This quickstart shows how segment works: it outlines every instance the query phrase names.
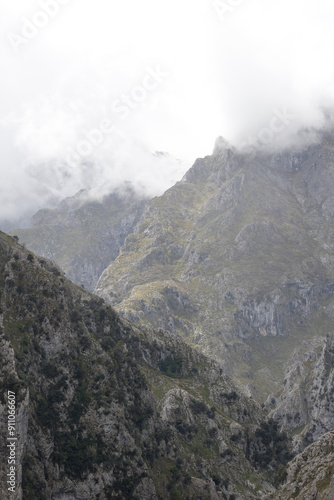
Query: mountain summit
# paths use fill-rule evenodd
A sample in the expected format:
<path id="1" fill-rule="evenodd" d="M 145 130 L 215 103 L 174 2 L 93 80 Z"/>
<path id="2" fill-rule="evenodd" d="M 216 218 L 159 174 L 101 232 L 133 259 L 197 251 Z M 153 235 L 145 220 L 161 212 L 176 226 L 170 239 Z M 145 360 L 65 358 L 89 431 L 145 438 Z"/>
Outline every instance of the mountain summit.
<path id="1" fill-rule="evenodd" d="M 320 141 L 303 149 L 272 154 L 262 151 L 250 156 L 231 147 L 219 138 L 213 155 L 197 160 L 185 176 L 164 194 L 149 201 L 114 195 L 98 205 L 81 199 L 82 194 L 60 205 L 56 211 L 36 214 L 35 238 L 53 252 L 58 244 L 68 272 L 89 270 L 81 265 L 90 254 L 90 287 L 97 281 L 96 292 L 127 319 L 122 319 L 102 300 L 69 283 L 54 264 L 31 255 L 13 239 L 1 234 L 3 367 L 1 381 L 10 380 L 18 396 L 22 440 L 20 465 L 24 464 L 23 489 L 27 498 L 36 498 L 36 488 L 55 498 L 88 498 L 98 491 L 102 500 L 115 493 L 122 498 L 179 498 L 183 495 L 217 498 L 305 498 L 307 494 L 331 495 L 332 489 L 334 346 L 334 141 L 332 135 L 324 133 Z M 289 441 L 283 431 L 290 433 L 294 452 L 300 454 L 284 468 L 291 455 Z M 101 260 L 107 267 L 98 278 Z M 276 492 L 274 487 L 286 479 L 285 484 Z M 31 229 L 18 233 L 22 240 Z M 83 274 L 74 276 L 81 285 Z M 60 423 L 53 428 L 54 414 Z"/>
<path id="2" fill-rule="evenodd" d="M 227 370 L 237 378 L 241 386 L 263 401 L 270 393 L 281 390 L 287 366 L 296 352 L 306 354 L 312 343 L 319 343 L 334 329 L 333 309 L 334 305 L 334 147 L 332 135 L 324 134 L 321 141 L 300 151 L 288 151 L 272 154 L 261 152 L 251 157 L 229 147 L 223 139 L 218 138 L 214 155 L 199 159 L 180 181 L 163 195 L 150 201 L 135 231 L 127 237 L 120 255 L 103 273 L 95 290 L 131 321 L 164 328 L 178 334 L 208 354 L 224 359 Z"/>

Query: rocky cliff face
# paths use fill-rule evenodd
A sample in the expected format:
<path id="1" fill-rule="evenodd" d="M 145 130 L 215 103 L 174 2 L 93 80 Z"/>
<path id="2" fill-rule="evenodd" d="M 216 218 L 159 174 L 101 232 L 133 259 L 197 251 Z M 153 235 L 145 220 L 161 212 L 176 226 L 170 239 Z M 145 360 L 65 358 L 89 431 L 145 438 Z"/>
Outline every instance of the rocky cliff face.
<path id="1" fill-rule="evenodd" d="M 317 339 L 305 354 L 301 355 L 298 351 L 293 354 L 287 365 L 286 376 L 284 382 L 284 389 L 277 394 L 268 398 L 267 405 L 270 415 L 279 421 L 282 428 L 294 436 L 294 442 L 295 450 L 300 452 L 306 445 L 316 440 L 327 432 L 334 429 L 334 335 L 330 334 L 324 339 Z"/>
<path id="2" fill-rule="evenodd" d="M 130 184 L 126 184 L 100 201 L 94 200 L 94 192 L 82 191 L 75 196 L 62 201 L 56 209 L 42 209 L 33 216 L 33 227 L 25 229 L 12 229 L 11 234 L 15 235 L 34 252 L 41 256 L 55 261 L 65 272 L 68 278 L 92 291 L 103 271 L 118 254 L 126 236 L 133 231 L 143 211 L 146 199 L 135 193 Z"/>
<path id="3" fill-rule="evenodd" d="M 42 499 L 136 498 L 141 499 L 179 498 L 244 499 L 333 498 L 333 453 L 334 257 L 334 149 L 332 136 L 324 134 L 319 142 L 303 151 L 248 157 L 222 144 L 212 156 L 197 161 L 180 183 L 148 203 L 115 195 L 98 204 L 76 197 L 53 211 L 41 211 L 36 217 L 36 240 L 44 254 L 60 261 L 79 283 L 92 287 L 102 267 L 117 257 L 103 273 L 95 290 L 137 326 L 121 318 L 103 300 L 68 282 L 59 267 L 30 253 L 12 238 L 0 233 L 0 449 L 6 451 L 8 391 L 16 394 L 16 499 Z M 6 498 L 7 452 L 0 452 L 1 495 Z M 285 467 L 292 457 L 289 439 L 282 430 L 292 435 L 294 451 L 300 454 Z M 237 389 L 226 373 L 232 374 L 244 391 Z M 266 403 L 262 409 L 247 393 Z"/>
<path id="4" fill-rule="evenodd" d="M 7 498 L 8 453 L 5 446 L 7 435 L 8 390 L 16 397 L 15 493 L 10 498 L 27 500 L 58 499 L 176 499 L 180 498 L 253 499 L 268 498 L 278 481 L 278 467 L 290 460 L 289 441 L 273 421 L 266 422 L 262 408 L 239 392 L 223 372 L 223 365 L 188 347 L 176 334 L 139 328 L 123 320 L 101 299 L 82 290 L 65 279 L 61 271 L 52 263 L 38 258 L 16 243 L 15 239 L 0 233 L 0 298 L 1 302 L 0 363 L 0 441 L 0 497 Z"/>
<path id="5" fill-rule="evenodd" d="M 292 499 L 301 500 L 330 500 L 334 498 L 334 433 L 332 432 L 324 435 L 315 443 L 308 447 L 290 463 L 288 468 L 286 482 L 271 498 L 278 500 L 288 500 Z"/>
<path id="6" fill-rule="evenodd" d="M 253 158 L 224 145 L 215 149 L 214 155 L 197 160 L 181 181 L 163 195 L 149 202 L 135 231 L 126 238 L 120 255 L 103 273 L 96 287 L 97 292 L 125 316 L 138 323 L 160 327 L 181 335 L 191 344 L 199 347 L 206 353 L 225 360 L 226 369 L 235 375 L 242 387 L 263 401 L 270 394 L 281 389 L 285 374 L 284 366 L 296 348 L 303 356 L 307 351 L 307 344 L 325 338 L 334 328 L 332 311 L 334 296 L 334 232 L 333 227 L 334 157 L 333 136 L 325 134 L 319 137 L 319 143 L 300 151 L 292 151 L 270 155 L 261 152 Z"/>
<path id="7" fill-rule="evenodd" d="M 126 317 L 137 324 L 161 328 L 180 335 L 190 344 L 199 348 L 205 353 L 224 361 L 224 371 L 234 376 L 244 392 L 267 404 L 268 411 L 279 420 L 283 429 L 294 435 L 295 450 L 299 451 L 322 433 L 334 429 L 331 403 L 333 384 L 329 359 L 331 355 L 328 339 L 334 330 L 334 237 L 333 228 L 334 206 L 334 157 L 333 136 L 323 133 L 318 142 L 302 151 L 289 151 L 272 155 L 263 153 L 250 157 L 231 148 L 223 141 L 217 144 L 213 155 L 197 161 L 180 182 L 163 195 L 148 202 L 134 198 L 130 190 L 107 197 L 102 203 L 89 202 L 83 193 L 61 204 L 57 210 L 40 212 L 36 215 L 34 228 L 16 232 L 33 250 L 58 262 L 73 280 L 92 289 L 103 271 L 95 290 Z"/>

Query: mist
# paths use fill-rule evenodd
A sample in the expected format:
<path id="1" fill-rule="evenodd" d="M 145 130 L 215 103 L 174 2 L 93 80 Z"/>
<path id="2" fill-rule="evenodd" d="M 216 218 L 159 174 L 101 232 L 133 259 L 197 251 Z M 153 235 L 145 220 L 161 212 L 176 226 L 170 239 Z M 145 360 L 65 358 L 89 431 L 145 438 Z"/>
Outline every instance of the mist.
<path id="1" fill-rule="evenodd" d="M 78 0 L 17 0 L 11 3 L 0 0 L 2 14 L 0 22 L 1 37 L 0 52 L 4 67 L 0 97 L 1 199 L 2 219 L 22 218 L 45 206 L 49 206 L 81 189 L 93 189 L 102 196 L 129 180 L 143 195 L 152 196 L 161 194 L 180 178 L 196 158 L 211 154 L 216 137 L 222 136 L 235 146 L 274 149 L 311 142 L 316 136 L 314 131 L 330 126 L 334 101 L 334 81 L 332 57 L 334 46 L 334 7 L 330 1 L 272 0 L 217 1 L 189 0 L 164 2 L 156 0 L 118 2 Z M 154 155 L 156 151 L 168 152 L 169 156 Z"/>

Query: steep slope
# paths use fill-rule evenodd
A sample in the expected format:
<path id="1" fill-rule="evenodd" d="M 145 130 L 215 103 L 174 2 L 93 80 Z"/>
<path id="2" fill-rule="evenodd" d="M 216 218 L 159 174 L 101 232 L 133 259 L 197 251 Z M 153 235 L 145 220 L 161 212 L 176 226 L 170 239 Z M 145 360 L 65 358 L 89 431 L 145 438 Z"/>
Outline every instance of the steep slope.
<path id="1" fill-rule="evenodd" d="M 324 339 L 318 339 L 313 342 L 314 346 L 308 346 L 308 352 L 302 355 L 297 351 L 287 365 L 286 374 L 284 381 L 284 389 L 277 394 L 269 397 L 266 404 L 271 416 L 280 422 L 282 428 L 294 436 L 294 446 L 296 451 L 301 451 L 307 444 L 311 443 L 327 432 L 334 429 L 334 334 L 332 333 Z"/>
<path id="2" fill-rule="evenodd" d="M 0 492 L 1 498 L 7 498 L 6 475 L 9 471 L 7 441 L 14 447 L 14 473 L 15 491 L 10 498 L 26 500 L 112 498 L 127 499 L 252 499 L 267 498 L 274 490 L 267 480 L 278 482 L 277 470 L 290 459 L 288 440 L 273 421 L 265 422 L 261 407 L 240 393 L 223 373 L 223 366 L 187 346 L 179 337 L 166 332 L 140 329 L 123 320 L 101 299 L 84 291 L 67 280 L 54 264 L 38 258 L 17 243 L 14 238 L 0 232 L 0 358 Z M 14 436 L 10 436 L 7 425 L 9 404 L 15 395 L 16 408 Z"/>
<path id="3" fill-rule="evenodd" d="M 161 193 L 180 178 L 188 168 L 187 164 L 167 153 L 159 151 L 151 152 L 139 146 L 137 155 L 124 159 L 124 171 L 120 172 L 116 165 L 115 178 L 106 170 L 100 170 L 96 165 L 82 164 L 82 181 L 86 187 L 74 196 L 59 202 L 56 208 L 39 210 L 33 217 L 26 215 L 17 221 L 0 221 L 0 229 L 18 237 L 31 250 L 39 255 L 54 261 L 66 272 L 67 277 L 79 285 L 84 285 L 88 290 L 93 291 L 102 272 L 118 254 L 126 236 L 131 233 L 142 214 L 145 204 L 156 192 Z M 119 176 L 132 176 L 137 172 L 133 182 L 124 181 L 120 184 Z M 50 171 L 45 179 L 46 189 L 50 188 Z M 72 173 L 63 171 L 64 179 L 72 177 Z M 113 172 L 113 163 L 111 158 L 110 172 Z"/>
<path id="4" fill-rule="evenodd" d="M 65 271 L 68 278 L 92 291 L 104 269 L 115 259 L 127 235 L 132 232 L 143 211 L 146 200 L 135 192 L 129 183 L 106 196 L 100 201 L 94 200 L 93 194 L 88 191 L 82 191 L 75 196 L 62 201 L 55 209 L 43 209 L 36 213 L 32 219 L 33 227 L 25 229 L 16 229 L 11 231 L 11 235 L 17 235 L 22 242 L 30 249 L 37 254 L 54 261 Z"/>
<path id="5" fill-rule="evenodd" d="M 292 499 L 301 500 L 332 500 L 334 497 L 334 432 L 326 434 L 315 443 L 308 447 L 290 463 L 288 468 L 286 482 L 272 498 L 278 500 L 288 500 Z"/>
<path id="6" fill-rule="evenodd" d="M 270 394 L 282 388 L 285 364 L 296 348 L 302 353 L 307 351 L 307 343 L 316 338 L 324 338 L 334 327 L 332 314 L 334 283 L 334 151 L 332 135 L 322 134 L 318 143 L 299 152 L 293 151 L 271 155 L 259 152 L 255 157 L 240 153 L 225 145 L 216 149 L 212 156 L 197 160 L 181 181 L 160 197 L 150 201 L 133 235 L 128 235 L 119 257 L 103 272 L 95 291 L 132 321 L 164 328 L 178 333 L 205 352 L 225 360 L 226 369 L 238 377 L 239 383 L 262 401 Z"/>

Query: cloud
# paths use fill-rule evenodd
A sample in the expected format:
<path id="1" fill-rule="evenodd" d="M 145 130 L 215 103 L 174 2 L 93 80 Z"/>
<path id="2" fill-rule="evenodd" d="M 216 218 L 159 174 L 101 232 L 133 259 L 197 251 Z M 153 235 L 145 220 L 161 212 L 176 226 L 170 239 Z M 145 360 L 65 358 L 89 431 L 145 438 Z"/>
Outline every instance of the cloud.
<path id="1" fill-rule="evenodd" d="M 232 142 L 237 143 L 256 133 L 270 121 L 275 110 L 287 108 L 296 116 L 285 136 L 287 140 L 306 128 L 321 127 L 325 124 L 326 111 L 334 106 L 334 66 L 331 61 L 334 45 L 334 34 L 331 28 L 334 18 L 334 6 L 325 0 L 318 2 L 316 8 L 313 1 L 284 1 L 279 2 L 258 0 L 243 3 L 230 14 L 229 21 L 223 24 L 225 29 L 217 38 L 217 43 L 221 48 L 221 61 L 218 67 L 217 78 L 221 83 L 220 111 L 223 118 L 222 128 L 226 129 L 226 135 Z"/>
<path id="2" fill-rule="evenodd" d="M 279 132 L 275 131 L 273 143 L 280 146 L 313 139 L 304 132 L 326 126 L 326 113 L 334 107 L 334 67 L 332 63 L 334 7 L 331 1 L 319 0 L 316 5 L 311 0 L 250 0 L 230 3 L 233 7 L 220 17 L 212 0 L 171 0 L 167 3 L 151 0 L 119 2 L 76 0 L 64 1 L 55 15 L 15 54 L 7 35 L 11 33 L 21 34 L 26 19 L 32 23 L 44 0 L 18 0 L 11 2 L 0 0 L 0 6 L 4 13 L 0 21 L 1 39 L 0 54 L 6 68 L 2 75 L 0 138 L 2 160 L 0 189 L 3 217 L 22 216 L 58 199 L 74 194 L 76 190 L 96 184 L 105 192 L 127 179 L 152 196 L 168 188 L 196 157 L 210 154 L 216 137 L 222 135 L 235 146 L 267 136 L 276 113 L 286 110 L 295 117 Z M 101 143 L 77 161 L 69 160 L 69 151 L 75 151 L 81 142 L 106 119 L 114 124 L 113 134 L 104 134 Z M 159 68 L 169 75 L 141 99 L 147 67 Z M 185 160 L 184 167 L 169 158 L 159 162 L 150 152 L 155 150 L 166 151 Z M 138 97 L 129 101 L 126 119 L 115 108 L 114 103 L 123 104 L 128 95 Z"/>

